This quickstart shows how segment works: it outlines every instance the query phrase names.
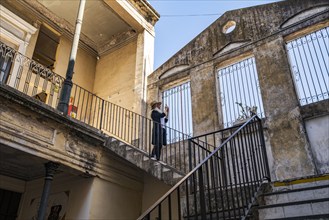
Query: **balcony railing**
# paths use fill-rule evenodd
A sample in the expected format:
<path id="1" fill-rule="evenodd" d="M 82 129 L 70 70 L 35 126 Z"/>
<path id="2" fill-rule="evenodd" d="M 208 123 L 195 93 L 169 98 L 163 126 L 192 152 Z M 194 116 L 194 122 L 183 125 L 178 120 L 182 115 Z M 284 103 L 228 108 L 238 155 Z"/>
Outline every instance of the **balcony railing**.
<path id="1" fill-rule="evenodd" d="M 179 182 L 139 217 L 138 220 L 161 219 L 241 219 L 249 215 L 250 209 L 262 184 L 270 180 L 269 171 L 263 135 L 262 122 L 257 116 L 253 116 L 242 126 L 224 130 L 189 139 L 189 143 L 192 148 L 196 145 L 204 145 L 204 141 L 208 140 L 218 147 L 208 155 L 197 154 L 201 162 Z"/>
<path id="2" fill-rule="evenodd" d="M 89 125 L 108 133 L 113 136 L 144 151 L 149 154 L 153 147 L 151 141 L 152 121 L 146 117 L 107 101 L 101 98 L 81 87 L 73 83 L 70 101 L 68 108 L 68 115 Z M 56 109 L 59 99 L 64 79 L 64 78 L 47 68 L 33 60 L 21 54 L 12 48 L 0 42 L 0 66 L 1 70 L 0 77 L 0 83 L 13 87 L 21 92 L 37 99 Z M 167 146 L 163 146 L 160 159 L 169 165 L 185 173 L 189 170 L 188 161 L 188 141 L 189 136 L 172 128 L 166 127 L 167 133 Z"/>

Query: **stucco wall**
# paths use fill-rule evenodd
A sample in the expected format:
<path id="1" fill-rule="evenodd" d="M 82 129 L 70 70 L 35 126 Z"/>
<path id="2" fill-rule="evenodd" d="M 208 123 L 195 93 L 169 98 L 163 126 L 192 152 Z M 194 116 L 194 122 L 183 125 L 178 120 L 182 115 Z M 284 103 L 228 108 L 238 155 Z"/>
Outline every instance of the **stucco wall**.
<path id="1" fill-rule="evenodd" d="M 78 122 L 64 116 L 42 103 L 30 97 L 19 97 L 23 94 L 1 91 L 1 118 L 1 129 L 0 142 L 5 145 L 0 149 L 4 152 L 6 147 L 6 155 L 12 155 L 2 159 L 2 172 L 8 172 L 9 167 L 13 168 L 9 171 L 17 175 L 21 175 L 23 171 L 27 172 L 23 175 L 34 179 L 26 181 L 11 178 L 7 176 L 0 176 L 0 188 L 23 193 L 20 208 L 19 215 L 22 220 L 37 208 L 31 209 L 31 200 L 40 198 L 44 181 L 44 169 L 43 164 L 47 161 L 54 161 L 61 164 L 54 178 L 50 195 L 61 195 L 68 194 L 68 202 L 69 210 L 65 219 L 135 219 L 153 202 L 157 200 L 160 196 L 170 188 L 160 181 L 155 180 L 136 166 L 118 156 L 110 150 L 104 147 L 105 138 L 102 133 Z M 33 164 L 33 169 L 26 165 Z M 33 178 L 38 174 L 37 180 Z M 18 99 L 22 100 L 17 103 Z"/>
<path id="2" fill-rule="evenodd" d="M 95 77 L 94 89 L 94 93 L 104 99 L 118 105 L 131 109 L 131 107 L 135 97 L 134 90 L 135 71 L 136 65 L 136 52 L 137 44 L 136 39 L 128 44 L 119 49 L 118 49 L 107 55 L 102 57 L 98 60 Z"/>
<path id="3" fill-rule="evenodd" d="M 162 197 L 166 192 L 170 190 L 171 186 L 169 186 L 158 180 L 153 177 L 147 176 L 145 174 L 144 179 L 143 202 L 142 203 L 142 213 L 148 209 L 152 205 Z M 168 210 L 167 206 L 168 202 L 166 199 L 166 202 L 162 203 L 162 216 L 160 216 L 164 219 L 169 219 L 168 214 Z M 177 201 L 176 194 L 172 195 L 171 196 L 171 203 L 173 207 L 177 205 Z M 174 220 L 177 213 L 176 214 L 177 209 L 173 208 L 172 209 L 172 217 Z"/>
<path id="4" fill-rule="evenodd" d="M 60 213 L 61 218 L 66 212 L 65 219 L 88 219 L 90 211 L 91 205 L 91 190 L 93 179 L 86 179 L 79 177 L 67 176 L 59 174 L 53 180 L 50 193 L 49 202 L 47 209 L 46 218 L 48 217 L 49 213 L 51 207 L 55 205 L 62 205 L 62 209 Z M 21 201 L 18 219 L 23 220 L 35 218 L 37 217 L 39 201 L 40 201 L 42 191 L 44 182 L 43 178 L 28 182 L 26 182 L 25 187 L 25 191 L 22 197 L 22 201 Z"/>
<path id="5" fill-rule="evenodd" d="M 142 192 L 139 190 L 128 188 L 123 187 L 119 185 L 96 178 L 93 183 L 92 194 L 92 201 L 91 203 L 89 219 L 116 219 L 120 220 L 129 219 L 135 219 L 139 216 L 142 204 L 141 202 L 142 198 Z"/>
<path id="6" fill-rule="evenodd" d="M 311 118 L 305 121 L 305 125 L 307 133 L 308 139 L 309 139 L 313 155 L 314 155 L 315 165 L 316 165 L 319 172 L 321 174 L 329 173 L 329 159 L 328 161 L 329 155 L 329 135 L 328 137 L 329 131 L 329 115 L 325 115 L 323 116 L 317 117 L 315 118 Z"/>
<path id="7" fill-rule="evenodd" d="M 298 107 L 298 102 L 289 70 L 288 60 L 285 51 L 283 38 L 279 38 L 260 46 L 255 49 L 255 55 L 257 62 L 257 68 L 259 75 L 260 82 L 266 116 L 266 124 L 269 131 L 272 153 L 275 160 L 272 170 L 277 179 L 293 178 L 312 175 L 315 171 L 314 163 L 312 161 L 310 150 L 302 123 L 300 111 Z M 287 97 L 284 99 L 281 97 Z"/>
<path id="8" fill-rule="evenodd" d="M 97 58 L 91 55 L 87 52 L 80 48 L 79 48 L 77 52 L 76 62 L 74 68 L 73 83 L 74 83 L 82 87 L 91 92 L 93 92 L 94 83 Z M 68 40 L 65 36 L 61 36 L 59 45 L 58 46 L 56 56 L 56 60 L 54 72 L 60 75 L 65 78 L 69 60 L 72 45 L 72 41 Z"/>
<path id="9" fill-rule="evenodd" d="M 47 219 L 51 207 L 57 205 L 62 205 L 62 209 L 60 213 L 61 218 L 65 213 L 65 219 L 71 220 L 76 219 L 109 219 L 122 220 L 135 219 L 139 216 L 165 193 L 170 189 L 170 186 L 166 185 L 160 181 L 147 175 L 145 176 L 143 189 L 132 185 L 128 189 L 127 187 L 97 178 L 76 176 L 66 173 L 56 173 L 52 182 L 49 201 L 47 208 L 46 217 Z M 44 177 L 39 179 L 27 182 L 5 176 L 0 176 L 0 188 L 22 193 L 22 197 L 18 212 L 18 220 L 23 220 L 36 218 L 44 182 Z M 172 197 L 172 204 L 177 203 L 176 198 Z M 163 216 L 165 219 L 166 211 Z"/>
<path id="10" fill-rule="evenodd" d="M 181 79 L 189 79 L 191 83 L 193 133 L 197 135 L 217 130 L 223 127 L 222 111 L 217 78 L 218 68 L 229 65 L 251 56 L 255 58 L 256 66 L 265 113 L 266 139 L 272 180 L 295 178 L 317 174 L 313 158 L 311 147 L 305 134 L 304 120 L 306 117 L 296 95 L 285 46 L 285 42 L 303 34 L 328 26 L 328 5 L 326 1 L 312 1 L 290 0 L 227 12 L 218 19 L 151 74 L 148 78 L 148 100 L 160 99 L 161 91 L 169 85 L 178 84 Z M 228 21 L 236 21 L 236 28 L 230 33 L 224 33 L 223 29 Z M 317 110 L 312 111 L 313 116 L 325 111 L 326 107 L 320 103 Z"/>

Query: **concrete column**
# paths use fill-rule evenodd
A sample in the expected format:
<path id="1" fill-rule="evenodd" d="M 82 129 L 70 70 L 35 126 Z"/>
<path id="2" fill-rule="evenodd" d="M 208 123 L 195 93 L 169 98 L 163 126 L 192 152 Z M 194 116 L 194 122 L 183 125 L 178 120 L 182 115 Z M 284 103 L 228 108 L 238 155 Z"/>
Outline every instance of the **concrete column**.
<path id="1" fill-rule="evenodd" d="M 44 220 L 45 218 L 46 210 L 49 196 L 51 185 L 53 178 L 54 175 L 56 171 L 59 166 L 59 163 L 49 162 L 45 164 L 46 172 L 45 180 L 44 184 L 43 191 L 42 195 L 38 212 L 38 220 Z"/>

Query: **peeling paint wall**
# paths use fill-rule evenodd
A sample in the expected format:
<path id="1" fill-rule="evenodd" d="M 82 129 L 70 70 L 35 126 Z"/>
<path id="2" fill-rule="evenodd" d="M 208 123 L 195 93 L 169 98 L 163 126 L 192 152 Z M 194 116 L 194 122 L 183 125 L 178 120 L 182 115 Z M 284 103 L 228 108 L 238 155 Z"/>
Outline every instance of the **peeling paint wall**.
<path id="1" fill-rule="evenodd" d="M 311 147 L 313 156 L 314 156 L 315 164 L 320 174 L 329 173 L 329 159 L 328 161 L 329 153 L 329 138 L 328 133 L 329 135 L 329 115 L 324 115 L 326 116 L 322 116 L 314 118 L 309 119 L 305 121 L 305 125 L 307 133 L 308 138 L 310 142 Z"/>

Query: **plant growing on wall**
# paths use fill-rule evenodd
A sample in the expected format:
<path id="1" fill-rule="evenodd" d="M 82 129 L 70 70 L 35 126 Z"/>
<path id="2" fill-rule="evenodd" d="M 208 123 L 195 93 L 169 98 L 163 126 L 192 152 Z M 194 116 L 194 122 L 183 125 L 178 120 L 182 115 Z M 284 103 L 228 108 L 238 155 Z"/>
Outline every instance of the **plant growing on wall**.
<path id="1" fill-rule="evenodd" d="M 242 103 L 236 102 L 235 102 L 241 109 L 241 114 L 238 116 L 237 121 L 242 121 L 247 119 L 257 114 L 257 108 L 259 107 L 255 106 L 251 106 L 243 105 Z"/>

